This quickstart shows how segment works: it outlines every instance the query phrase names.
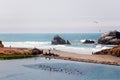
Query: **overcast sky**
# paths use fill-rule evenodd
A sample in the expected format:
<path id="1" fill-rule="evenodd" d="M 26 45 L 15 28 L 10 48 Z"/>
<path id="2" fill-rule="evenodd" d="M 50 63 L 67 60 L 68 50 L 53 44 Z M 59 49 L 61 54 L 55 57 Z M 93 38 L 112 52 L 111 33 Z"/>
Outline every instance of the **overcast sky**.
<path id="1" fill-rule="evenodd" d="M 0 0 L 0 32 L 4 33 L 8 32 L 9 33 L 23 32 L 23 33 L 27 32 L 28 33 L 35 32 L 33 33 L 50 32 L 97 32 L 101 31 L 102 32 L 112 30 L 120 30 L 120 0 Z"/>

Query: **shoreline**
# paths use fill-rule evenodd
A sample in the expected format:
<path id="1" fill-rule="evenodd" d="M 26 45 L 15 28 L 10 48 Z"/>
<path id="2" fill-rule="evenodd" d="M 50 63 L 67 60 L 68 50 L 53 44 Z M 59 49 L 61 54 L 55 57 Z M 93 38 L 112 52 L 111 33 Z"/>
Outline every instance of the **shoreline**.
<path id="1" fill-rule="evenodd" d="M 39 57 L 44 57 L 56 59 L 68 60 L 73 61 L 84 62 L 93 63 L 100 64 L 113 65 L 120 66 L 120 58 L 118 57 L 113 56 L 109 55 L 95 55 L 83 54 L 79 54 L 71 52 L 62 51 L 58 50 L 51 50 L 51 54 L 52 53 L 59 55 L 60 56 L 49 56 L 39 55 Z M 49 50 L 47 49 L 43 49 L 44 52 L 47 52 Z"/>
<path id="2" fill-rule="evenodd" d="M 39 54 L 35 56 L 41 57 L 52 58 L 57 59 L 68 60 L 73 61 L 84 62 L 93 63 L 102 64 L 113 65 L 120 66 L 120 58 L 118 57 L 113 56 L 109 55 L 97 55 L 83 54 L 78 54 L 73 52 L 69 52 L 57 50 L 50 50 L 50 52 L 56 55 L 59 55 L 57 56 L 52 55 L 54 56 L 43 55 L 47 52 L 48 54 L 49 50 L 50 49 L 41 49 L 43 50 L 43 54 Z M 13 56 L 17 54 L 18 55 L 22 55 L 20 54 L 25 55 L 29 55 L 27 56 L 31 55 L 31 52 L 32 48 L 19 48 L 11 47 L 13 48 L 6 47 L 4 48 L 0 48 L 0 55 L 3 55 L 1 54 L 6 55 L 13 55 Z M 12 54 L 13 51 L 15 54 Z M 13 59 L 15 59 L 14 57 Z M 5 54 L 6 53 L 8 54 Z"/>

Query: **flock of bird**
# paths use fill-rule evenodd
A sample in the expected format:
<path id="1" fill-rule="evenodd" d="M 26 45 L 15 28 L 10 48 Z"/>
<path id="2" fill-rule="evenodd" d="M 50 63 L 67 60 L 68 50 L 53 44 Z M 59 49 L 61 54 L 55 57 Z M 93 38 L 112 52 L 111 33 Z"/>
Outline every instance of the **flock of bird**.
<path id="1" fill-rule="evenodd" d="M 77 69 L 70 68 L 63 66 L 65 67 L 61 66 L 62 67 L 59 66 L 51 65 L 39 64 L 38 67 L 39 68 L 42 70 L 53 72 L 61 72 L 71 75 L 82 75 L 83 73 L 83 72 Z"/>

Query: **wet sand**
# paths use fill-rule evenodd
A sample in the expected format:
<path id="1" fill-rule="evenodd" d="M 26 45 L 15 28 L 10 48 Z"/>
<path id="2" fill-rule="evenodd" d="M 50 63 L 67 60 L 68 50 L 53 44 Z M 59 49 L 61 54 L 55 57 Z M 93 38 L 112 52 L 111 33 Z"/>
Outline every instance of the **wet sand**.
<path id="1" fill-rule="evenodd" d="M 104 64 L 115 65 L 119 65 L 120 67 L 120 58 L 119 57 L 115 57 L 110 55 L 95 55 L 83 54 L 79 54 L 71 52 L 67 52 L 58 50 L 51 50 L 51 54 L 52 53 L 59 55 L 60 56 L 55 57 L 51 57 L 51 58 L 55 58 L 67 60 L 77 61 L 84 62 L 95 63 Z M 49 51 L 46 49 L 42 51 L 44 51 L 44 53 Z"/>

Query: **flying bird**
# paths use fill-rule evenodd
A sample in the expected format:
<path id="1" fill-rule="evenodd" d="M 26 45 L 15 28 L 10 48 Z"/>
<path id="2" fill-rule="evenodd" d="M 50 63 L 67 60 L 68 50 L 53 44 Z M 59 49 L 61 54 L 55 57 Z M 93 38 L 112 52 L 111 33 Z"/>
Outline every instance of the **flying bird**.
<path id="1" fill-rule="evenodd" d="M 94 21 L 94 23 L 98 24 L 99 22 L 98 21 Z"/>

